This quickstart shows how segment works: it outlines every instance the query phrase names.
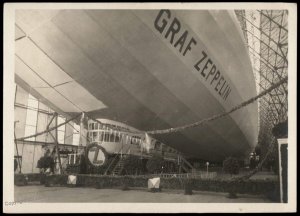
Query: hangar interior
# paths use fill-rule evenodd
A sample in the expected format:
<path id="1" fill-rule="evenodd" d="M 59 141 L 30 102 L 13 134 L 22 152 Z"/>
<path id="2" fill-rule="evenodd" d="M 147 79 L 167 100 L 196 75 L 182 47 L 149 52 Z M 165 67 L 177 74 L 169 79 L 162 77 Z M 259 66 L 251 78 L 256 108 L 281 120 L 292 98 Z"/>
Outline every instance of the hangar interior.
<path id="1" fill-rule="evenodd" d="M 79 117 L 59 127 L 55 130 L 36 136 L 22 140 L 18 138 L 30 136 L 41 132 L 61 124 L 72 118 L 68 114 L 66 115 L 53 107 L 45 105 L 44 101 L 37 98 L 31 88 L 23 88 L 15 83 L 14 117 L 15 127 L 15 158 L 19 165 L 15 172 L 32 173 L 37 173 L 40 171 L 37 165 L 39 158 L 44 154 L 46 150 L 55 148 L 57 140 L 61 154 L 61 163 L 63 167 L 76 162 L 76 155 L 82 151 L 84 145 L 93 135 L 88 134 L 88 138 L 82 135 L 82 131 L 87 130 L 82 124 L 82 122 Z M 288 26 L 287 19 L 288 15 L 287 11 L 281 10 L 276 11 L 272 10 L 236 10 L 235 14 L 239 22 L 249 54 L 256 83 L 256 89 L 258 93 L 267 89 L 287 76 L 288 68 Z M 259 122 L 258 145 L 261 150 L 261 158 L 265 155 L 270 148 L 276 146 L 276 140 L 272 133 L 273 127 L 279 123 L 287 121 L 288 115 L 288 84 L 284 83 L 261 98 L 258 99 L 259 115 Z M 23 38 L 22 30 L 16 25 L 16 32 L 15 41 L 19 40 Z M 119 130 L 107 125 L 112 134 Z M 169 148 L 168 152 L 178 154 L 176 150 Z M 21 57 L 16 55 L 17 61 L 22 61 Z M 188 162 L 186 162 L 188 167 L 192 165 Z M 137 139 L 131 143 L 139 142 Z M 91 100 L 87 95 L 86 100 Z M 133 135 L 130 139 L 136 139 Z"/>

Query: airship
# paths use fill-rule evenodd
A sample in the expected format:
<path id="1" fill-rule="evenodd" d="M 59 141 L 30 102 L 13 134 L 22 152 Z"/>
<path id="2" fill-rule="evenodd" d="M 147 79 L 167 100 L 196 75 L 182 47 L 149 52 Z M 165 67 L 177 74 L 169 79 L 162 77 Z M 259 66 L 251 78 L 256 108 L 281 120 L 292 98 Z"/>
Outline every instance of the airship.
<path id="1" fill-rule="evenodd" d="M 140 131 L 151 131 L 178 127 L 199 121 L 227 111 L 256 95 L 255 81 L 252 67 L 242 31 L 233 11 L 217 10 L 178 10 L 158 9 L 154 10 L 104 9 L 69 9 L 65 10 L 16 10 L 15 19 L 15 82 L 54 110 L 66 116 L 71 117 L 83 112 L 95 119 L 106 119 L 128 125 Z M 255 102 L 230 114 L 199 126 L 172 133 L 152 134 L 154 138 L 190 157 L 213 161 L 220 161 L 229 156 L 244 157 L 257 145 L 258 127 L 258 104 Z"/>

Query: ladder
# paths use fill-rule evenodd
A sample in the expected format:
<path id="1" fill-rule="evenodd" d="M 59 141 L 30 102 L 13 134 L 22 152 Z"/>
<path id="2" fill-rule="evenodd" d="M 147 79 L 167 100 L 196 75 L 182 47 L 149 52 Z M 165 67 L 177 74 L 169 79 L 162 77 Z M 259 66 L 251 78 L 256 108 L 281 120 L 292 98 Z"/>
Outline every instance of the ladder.
<path id="1" fill-rule="evenodd" d="M 120 175 L 122 172 L 124 168 L 125 161 L 127 157 L 125 154 L 124 156 L 120 158 L 118 162 L 112 171 L 112 175 Z"/>
<path id="2" fill-rule="evenodd" d="M 124 163 L 126 156 L 130 151 L 130 146 L 125 153 L 127 154 L 122 154 L 121 153 L 123 149 L 120 149 L 115 156 L 109 165 L 104 173 L 104 175 L 112 174 L 114 175 L 118 175 L 120 174 L 124 167 Z M 115 173 L 117 174 L 114 174 Z"/>
<path id="3" fill-rule="evenodd" d="M 130 147 L 129 147 L 124 155 L 123 153 L 120 158 L 119 159 L 119 160 L 112 171 L 112 175 L 121 175 L 122 172 L 124 168 L 124 165 L 130 151 Z"/>

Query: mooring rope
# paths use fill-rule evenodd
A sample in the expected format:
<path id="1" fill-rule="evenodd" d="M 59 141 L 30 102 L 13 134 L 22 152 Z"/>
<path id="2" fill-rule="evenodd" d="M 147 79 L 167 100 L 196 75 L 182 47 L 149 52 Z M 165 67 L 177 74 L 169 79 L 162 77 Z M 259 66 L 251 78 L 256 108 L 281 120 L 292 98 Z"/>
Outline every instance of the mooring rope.
<path id="1" fill-rule="evenodd" d="M 240 109 L 252 103 L 258 99 L 269 93 L 276 88 L 288 81 L 288 76 L 285 77 L 278 82 L 262 92 L 256 96 L 251 98 L 248 100 L 234 107 L 230 110 L 226 112 L 221 113 L 205 119 L 200 120 L 200 121 L 185 125 L 174 128 L 164 129 L 160 130 L 144 131 L 131 131 L 133 130 L 123 131 L 124 132 L 129 132 L 137 134 L 137 133 L 160 134 L 172 133 L 181 131 L 190 128 L 196 127 L 204 124 L 211 121 L 216 120 L 230 114 L 235 111 Z M 30 136 L 15 139 L 18 141 L 21 141 L 30 138 L 38 136 L 56 129 L 57 128 L 64 125 L 77 118 L 82 114 L 80 113 L 74 117 L 56 126 Z M 108 128 L 115 130 L 115 128 L 112 128 L 108 126 L 104 123 L 98 120 L 91 117 L 86 113 L 85 113 L 88 118 L 102 125 L 104 125 Z"/>
<path id="2" fill-rule="evenodd" d="M 205 119 L 203 119 L 197 122 L 174 128 L 164 129 L 160 130 L 144 131 L 145 132 L 133 131 L 129 130 L 125 132 L 139 133 L 158 134 L 162 134 L 178 132 L 186 129 L 196 127 L 202 125 L 206 123 L 223 117 L 230 114 L 235 111 L 244 107 L 252 103 L 258 99 L 269 93 L 273 90 L 289 80 L 287 75 L 286 77 L 282 79 L 278 82 L 262 92 L 256 96 L 251 98 L 248 100 L 234 107 L 230 110 L 226 112 L 221 113 Z M 15 140 L 20 141 L 31 138 L 36 137 L 45 133 L 47 133 L 72 121 L 77 118 L 82 114 L 80 113 L 74 117 L 69 119 L 62 123 L 54 127 L 45 130 L 36 134 L 20 138 L 16 138 Z M 108 128 L 115 130 L 114 128 L 111 128 L 104 123 L 87 115 L 88 118 L 102 125 L 104 125 Z"/>
<path id="3" fill-rule="evenodd" d="M 288 76 L 285 77 L 278 82 L 262 92 L 256 96 L 251 98 L 248 100 L 234 107 L 230 110 L 226 112 L 221 113 L 205 119 L 203 119 L 197 122 L 174 128 L 164 129 L 160 130 L 144 131 L 133 131 L 128 129 L 127 133 L 129 132 L 137 134 L 137 133 L 158 134 L 162 134 L 178 132 L 186 129 L 196 127 L 204 124 L 205 123 L 218 119 L 230 114 L 235 111 L 240 109 L 252 103 L 258 99 L 269 93 L 276 88 L 285 83 L 288 81 Z M 263 160 L 262 160 L 254 170 L 243 176 L 239 177 L 233 177 L 232 180 L 239 181 L 247 179 L 254 175 L 261 168 L 263 164 L 274 149 L 273 145 L 273 141 L 272 143 L 270 143 L 269 149 Z M 49 132 L 69 123 L 77 118 L 83 114 L 80 113 L 74 117 L 69 119 L 62 123 L 51 128 L 48 128 L 45 130 L 36 134 L 20 138 L 15 138 L 15 141 L 23 141 L 30 138 L 36 137 L 45 133 L 49 133 Z M 112 128 L 98 120 L 90 117 L 91 116 L 86 115 L 88 118 L 102 125 L 105 125 L 105 127 L 113 130 L 117 130 L 114 128 Z"/>
<path id="4" fill-rule="evenodd" d="M 240 109 L 250 104 L 269 93 L 276 88 L 285 83 L 288 81 L 288 76 L 285 77 L 278 82 L 267 89 L 258 94 L 257 96 L 253 97 L 246 101 L 234 107 L 230 110 L 226 112 L 221 113 L 194 123 L 174 128 L 159 130 L 147 131 L 144 133 L 153 134 L 162 134 L 178 132 L 186 129 L 199 126 L 210 121 L 212 121 L 223 117 L 230 114 L 235 111 Z M 233 177 L 230 179 L 237 182 L 242 181 L 248 179 L 256 173 L 257 173 L 271 153 L 272 153 L 274 149 L 273 142 L 271 142 L 268 148 L 268 151 L 265 156 L 256 167 L 255 169 L 246 174 L 242 176 L 237 177 Z M 103 124 L 103 123 L 97 120 L 93 119 L 91 119 L 101 124 Z"/>
<path id="5" fill-rule="evenodd" d="M 200 120 L 200 121 L 185 125 L 174 128 L 163 129 L 161 130 L 141 131 L 133 131 L 129 129 L 125 131 L 123 130 L 118 129 L 118 131 L 125 132 L 129 133 L 128 132 L 137 134 L 139 133 L 146 134 L 144 133 L 153 134 L 162 134 L 178 132 L 186 129 L 199 126 L 203 124 L 223 117 L 230 114 L 235 111 L 240 109 L 252 103 L 258 99 L 269 93 L 273 90 L 289 80 L 287 75 L 286 77 L 282 79 L 278 82 L 262 92 L 256 96 L 251 98 L 248 100 L 234 107 L 230 110 L 226 112 L 221 113 L 205 119 Z M 88 113 L 85 113 L 88 118 L 99 124 L 103 125 L 108 129 L 116 130 L 117 129 L 111 127 L 104 123 L 96 119 L 91 117 Z"/>
<path id="6" fill-rule="evenodd" d="M 244 107 L 252 103 L 258 99 L 269 93 L 273 90 L 281 85 L 286 82 L 287 82 L 288 78 L 288 76 L 285 77 L 278 82 L 267 89 L 263 91 L 259 94 L 257 96 L 253 97 L 246 101 L 234 107 L 230 110 L 226 112 L 221 113 L 208 118 L 202 120 L 197 122 L 174 128 L 165 129 L 159 130 L 147 131 L 144 133 L 153 134 L 162 134 L 178 132 L 186 129 L 196 127 L 208 122 L 218 119 L 230 114 L 235 111 Z"/>
<path id="7" fill-rule="evenodd" d="M 51 128 L 45 130 L 41 132 L 37 133 L 33 135 L 28 136 L 20 138 L 15 139 L 18 141 L 22 141 L 26 139 L 33 138 L 31 137 L 36 137 L 45 133 L 47 133 L 53 130 L 55 130 L 55 129 L 64 125 L 71 121 L 72 121 L 77 118 L 82 114 L 80 112 L 79 114 L 72 118 L 71 118 L 60 124 Z"/>
<path id="8" fill-rule="evenodd" d="M 268 147 L 268 150 L 264 157 L 254 169 L 250 171 L 246 174 L 242 176 L 235 177 L 231 177 L 231 180 L 238 182 L 240 182 L 248 179 L 258 172 L 262 167 L 262 166 L 272 152 L 273 152 L 274 148 L 274 143 L 275 142 L 271 141 Z"/>

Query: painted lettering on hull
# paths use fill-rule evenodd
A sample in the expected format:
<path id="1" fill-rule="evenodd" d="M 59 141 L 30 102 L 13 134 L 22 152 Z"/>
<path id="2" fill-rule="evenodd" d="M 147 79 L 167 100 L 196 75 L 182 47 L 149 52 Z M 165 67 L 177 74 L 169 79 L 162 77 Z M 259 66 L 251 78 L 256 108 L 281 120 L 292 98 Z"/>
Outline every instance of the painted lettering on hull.
<path id="1" fill-rule="evenodd" d="M 160 10 L 154 22 L 154 26 L 157 31 L 167 40 L 174 46 L 183 57 L 192 51 L 196 47 L 197 43 L 196 39 L 190 35 L 189 31 L 183 28 L 179 18 L 173 17 L 170 10 Z M 212 88 L 223 100 L 227 100 L 227 99 L 231 92 L 231 88 L 229 82 L 225 78 L 222 73 L 213 62 L 212 58 L 208 56 L 207 52 L 202 51 L 202 56 L 199 57 L 199 59 L 193 66 L 200 74 L 203 78 L 203 80 L 209 83 Z"/>
<path id="2" fill-rule="evenodd" d="M 231 91 L 231 86 L 230 88 L 229 84 L 213 62 L 203 50 L 202 52 L 203 56 L 201 58 L 194 66 L 195 69 L 200 72 L 204 79 L 209 82 L 209 83 L 212 87 L 218 94 L 220 96 L 225 100 L 227 99 Z"/>

